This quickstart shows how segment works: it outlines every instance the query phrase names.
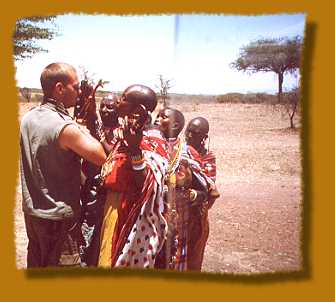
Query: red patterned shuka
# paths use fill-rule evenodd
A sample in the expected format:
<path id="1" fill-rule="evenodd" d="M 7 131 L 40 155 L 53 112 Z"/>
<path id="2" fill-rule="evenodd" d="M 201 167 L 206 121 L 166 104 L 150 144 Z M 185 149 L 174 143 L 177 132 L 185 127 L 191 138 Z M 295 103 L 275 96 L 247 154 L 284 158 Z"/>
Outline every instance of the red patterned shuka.
<path id="1" fill-rule="evenodd" d="M 200 271 L 202 265 L 205 248 L 209 234 L 208 210 L 219 196 L 219 194 L 215 185 L 216 173 L 216 159 L 214 153 L 211 151 L 202 156 L 196 149 L 187 144 L 186 151 L 183 155 L 183 159 L 187 160 L 192 171 L 193 178 L 201 185 L 203 191 L 207 192 L 208 198 L 203 203 L 190 206 L 189 211 L 188 238 L 187 269 L 189 270 Z"/>
<path id="2" fill-rule="evenodd" d="M 119 205 L 117 209 L 117 218 L 113 233 L 112 245 L 111 262 L 111 267 L 122 267 L 153 268 L 155 261 L 157 255 L 161 250 L 166 238 L 167 228 L 167 223 L 163 215 L 164 208 L 163 195 L 164 179 L 168 163 L 165 141 L 161 136 L 158 130 L 153 129 L 145 132 L 140 145 L 143 153 L 147 171 L 142 190 L 135 189 L 133 173 L 129 158 L 118 154 L 116 147 L 114 154 L 110 159 L 110 164 L 109 175 L 122 175 L 122 177 L 112 177 L 109 182 L 105 182 L 106 188 L 118 192 Z"/>

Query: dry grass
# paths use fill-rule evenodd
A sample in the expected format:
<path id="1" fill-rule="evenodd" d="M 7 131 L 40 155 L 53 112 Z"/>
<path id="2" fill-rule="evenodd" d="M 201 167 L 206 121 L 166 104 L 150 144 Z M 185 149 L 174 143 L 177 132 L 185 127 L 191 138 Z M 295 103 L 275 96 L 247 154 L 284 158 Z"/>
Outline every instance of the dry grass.
<path id="1" fill-rule="evenodd" d="M 198 102 L 179 102 L 171 100 L 172 105 L 183 112 L 187 121 L 193 117 L 200 116 L 206 117 L 210 123 L 210 146 L 217 156 L 217 184 L 222 195 L 210 211 L 210 235 L 206 249 L 203 270 L 208 272 L 237 273 L 287 272 L 300 270 L 302 261 L 300 247 L 301 215 L 301 159 L 299 131 L 288 129 L 289 121 L 270 106 L 262 104 L 219 104 L 211 102 L 205 104 Z M 25 267 L 25 252 L 26 241 L 20 206 L 20 192 L 18 187 L 16 216 L 17 264 L 18 268 Z M 27 111 L 31 104 L 20 103 L 20 116 Z"/>

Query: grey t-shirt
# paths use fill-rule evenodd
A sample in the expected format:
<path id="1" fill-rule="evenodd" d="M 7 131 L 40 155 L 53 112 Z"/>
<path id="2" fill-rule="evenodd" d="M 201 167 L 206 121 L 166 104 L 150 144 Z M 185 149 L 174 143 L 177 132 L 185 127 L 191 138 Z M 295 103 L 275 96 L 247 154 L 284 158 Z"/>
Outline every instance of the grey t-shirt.
<path id="1" fill-rule="evenodd" d="M 81 165 L 79 156 L 71 150 L 65 150 L 60 148 L 58 138 L 61 132 L 67 125 L 75 123 L 64 107 L 48 102 L 29 111 L 22 119 L 20 129 L 20 172 L 22 188 L 22 204 L 23 210 L 26 214 L 46 219 L 59 220 L 70 218 L 77 220 L 80 214 L 80 173 Z"/>

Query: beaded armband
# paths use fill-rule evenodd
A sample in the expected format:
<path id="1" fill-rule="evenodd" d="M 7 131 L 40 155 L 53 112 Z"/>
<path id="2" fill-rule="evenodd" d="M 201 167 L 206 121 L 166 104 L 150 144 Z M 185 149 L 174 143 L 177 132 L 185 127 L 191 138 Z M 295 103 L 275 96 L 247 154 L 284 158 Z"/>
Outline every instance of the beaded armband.
<path id="1" fill-rule="evenodd" d="M 131 163 L 132 167 L 135 171 L 139 171 L 145 169 L 146 165 L 142 152 L 140 154 L 132 155 L 130 156 L 131 160 Z"/>

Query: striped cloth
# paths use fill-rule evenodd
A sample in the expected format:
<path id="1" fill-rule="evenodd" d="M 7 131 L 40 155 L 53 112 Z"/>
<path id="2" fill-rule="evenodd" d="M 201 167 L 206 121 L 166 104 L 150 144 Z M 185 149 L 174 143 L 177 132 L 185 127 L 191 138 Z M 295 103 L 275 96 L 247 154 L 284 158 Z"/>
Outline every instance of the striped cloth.
<path id="1" fill-rule="evenodd" d="M 188 245 L 187 268 L 188 270 L 197 271 L 201 271 L 205 248 L 209 234 L 208 210 L 219 196 L 215 183 L 216 177 L 216 159 L 214 153 L 211 151 L 202 156 L 193 147 L 188 145 L 183 155 L 184 159 L 188 160 L 194 177 L 199 181 L 203 188 L 208 194 L 208 199 L 202 204 L 192 206 L 189 211 L 188 238 Z"/>
<path id="2" fill-rule="evenodd" d="M 111 267 L 118 267 L 153 268 L 157 254 L 161 250 L 166 238 L 167 228 L 167 223 L 163 215 L 164 210 L 163 195 L 164 179 L 168 163 L 165 141 L 157 131 L 152 131 L 148 130 L 144 135 L 140 146 L 144 155 L 147 171 L 143 186 L 141 192 L 138 192 L 132 182 L 134 178 L 132 169 L 125 165 L 120 166 L 119 169 L 126 169 L 121 174 L 125 176 L 128 182 L 127 187 L 123 186 L 122 179 L 116 177 L 112 185 L 114 190 L 121 188 L 119 196 L 120 205 L 117 210 L 118 214 L 114 229 L 111 250 Z M 110 164 L 110 166 L 113 170 L 119 166 Z"/>

